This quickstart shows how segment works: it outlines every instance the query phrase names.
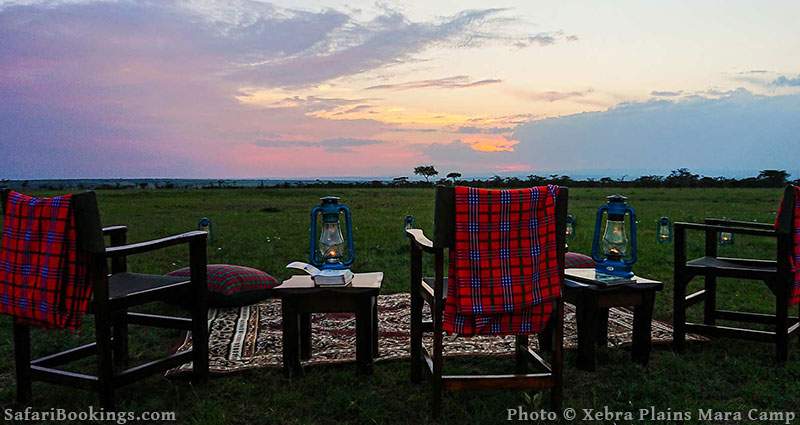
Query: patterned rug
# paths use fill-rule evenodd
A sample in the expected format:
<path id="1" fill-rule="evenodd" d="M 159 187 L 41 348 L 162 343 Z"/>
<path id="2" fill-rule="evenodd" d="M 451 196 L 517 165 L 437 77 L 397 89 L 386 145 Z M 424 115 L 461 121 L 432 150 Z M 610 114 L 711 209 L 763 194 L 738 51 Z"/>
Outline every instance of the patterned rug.
<path id="1" fill-rule="evenodd" d="M 209 349 L 210 372 L 216 374 L 227 374 L 255 368 L 282 366 L 282 337 L 280 300 L 268 300 L 259 304 L 237 308 L 213 309 L 209 311 L 210 344 Z M 351 362 L 355 360 L 355 316 L 347 313 L 326 313 L 312 315 L 312 358 L 305 365 Z M 410 296 L 406 293 L 379 296 L 379 355 L 375 361 L 409 358 L 410 334 Z M 513 353 L 514 337 L 478 337 L 462 338 L 446 336 L 444 342 L 445 355 L 452 356 L 475 355 L 509 355 Z M 632 336 L 633 314 L 630 310 L 614 308 L 609 311 L 608 345 L 614 347 L 630 344 Z M 565 348 L 575 348 L 577 344 L 574 306 L 565 303 Z M 665 344 L 671 342 L 672 326 L 660 321 L 652 321 L 652 344 Z M 190 363 L 171 370 L 168 375 L 191 371 Z M 187 335 L 184 343 L 176 350 L 183 351 L 191 348 L 191 335 Z M 689 334 L 687 340 L 692 341 L 705 340 L 701 337 Z M 425 341 L 429 351 L 433 340 L 429 337 Z M 531 345 L 536 346 L 536 338 L 531 338 Z M 424 313 L 429 318 L 429 310 Z"/>

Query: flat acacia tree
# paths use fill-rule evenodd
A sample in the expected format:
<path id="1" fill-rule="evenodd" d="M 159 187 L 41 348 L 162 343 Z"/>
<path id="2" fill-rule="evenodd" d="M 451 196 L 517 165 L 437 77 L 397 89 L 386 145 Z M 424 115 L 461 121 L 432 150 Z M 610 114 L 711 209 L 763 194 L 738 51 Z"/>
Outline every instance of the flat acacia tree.
<path id="1" fill-rule="evenodd" d="M 439 174 L 433 165 L 422 165 L 414 168 L 414 174 L 423 176 L 428 183 L 430 178 Z"/>
<path id="2" fill-rule="evenodd" d="M 446 177 L 452 180 L 454 185 L 456 183 L 456 179 L 460 178 L 462 175 L 461 173 L 457 172 L 449 172 Z"/>
<path id="3" fill-rule="evenodd" d="M 784 186 L 787 182 L 790 174 L 784 170 L 779 170 L 770 169 L 766 170 L 762 170 L 757 177 L 758 180 L 761 180 L 774 187 L 779 187 Z"/>

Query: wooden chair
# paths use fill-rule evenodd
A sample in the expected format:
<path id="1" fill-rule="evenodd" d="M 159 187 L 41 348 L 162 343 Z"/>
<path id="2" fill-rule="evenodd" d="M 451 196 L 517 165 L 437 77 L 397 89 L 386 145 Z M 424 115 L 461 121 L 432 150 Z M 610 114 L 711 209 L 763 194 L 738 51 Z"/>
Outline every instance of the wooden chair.
<path id="1" fill-rule="evenodd" d="M 706 219 L 704 224 L 692 223 L 675 223 L 674 268 L 674 348 L 678 351 L 684 350 L 686 333 L 691 332 L 705 335 L 727 337 L 775 343 L 777 362 L 785 362 L 788 357 L 788 343 L 790 335 L 800 329 L 800 319 L 789 316 L 789 296 L 794 282 L 789 258 L 793 251 L 793 227 L 795 199 L 794 186 L 787 186 L 777 226 L 769 224 L 713 219 Z M 717 309 L 716 299 L 717 278 L 732 278 L 764 281 L 775 296 L 775 314 L 761 314 Z M 721 257 L 717 255 L 718 236 L 720 232 L 758 236 L 776 239 L 777 261 Z M 705 256 L 686 261 L 686 244 L 687 230 L 696 230 L 705 232 Z M 775 331 L 766 331 L 717 325 L 716 320 L 724 320 L 773 325 Z M 700 302 L 704 303 L 703 323 L 686 322 L 686 308 Z M 687 286 L 692 279 L 699 276 L 704 276 L 704 288 L 687 296 Z"/>
<path id="2" fill-rule="evenodd" d="M 206 232 L 196 231 L 141 243 L 126 244 L 126 226 L 101 227 L 95 194 L 91 191 L 73 195 L 78 237 L 78 247 L 89 254 L 88 265 L 93 286 L 93 297 L 90 308 L 95 320 L 95 342 L 37 359 L 31 359 L 31 344 L 30 327 L 14 321 L 13 331 L 16 371 L 17 399 L 20 404 L 29 403 L 31 396 L 31 382 L 35 380 L 96 391 L 102 406 L 109 409 L 114 407 L 114 390 L 150 375 L 167 370 L 189 361 L 193 362 L 193 378 L 198 382 L 204 382 L 208 375 L 207 296 L 206 275 Z M 128 368 L 128 324 L 191 330 L 193 338 L 193 349 L 134 367 Z M 127 272 L 126 257 L 179 244 L 188 244 L 191 273 L 190 279 L 131 273 Z M 191 318 L 183 318 L 128 312 L 131 307 L 178 296 L 191 298 L 192 302 Z M 92 375 L 63 370 L 55 367 L 95 354 L 97 361 L 97 375 Z M 4 209 L 9 191 L 3 190 L 0 197 Z M 104 235 L 110 237 L 110 247 L 105 247 Z M 111 264 L 111 274 L 107 273 L 109 260 Z"/>
<path id="3" fill-rule="evenodd" d="M 422 381 L 423 363 L 431 374 L 432 394 L 432 408 L 434 416 L 439 416 L 443 390 L 487 389 L 527 389 L 534 390 L 551 389 L 551 403 L 554 410 L 560 410 L 562 398 L 563 340 L 563 302 L 560 297 L 555 303 L 551 319 L 546 330 L 539 334 L 540 347 L 551 353 L 549 363 L 529 347 L 527 335 L 516 335 L 516 373 L 500 375 L 443 375 L 443 312 L 446 299 L 447 278 L 444 273 L 445 250 L 451 248 L 454 240 L 455 226 L 454 214 L 455 192 L 453 187 L 438 186 L 436 191 L 434 241 L 429 240 L 420 229 L 407 229 L 406 233 L 410 240 L 411 276 L 411 379 L 415 384 Z M 557 228 L 557 254 L 560 277 L 563 283 L 568 189 L 561 186 L 556 202 Z M 422 253 L 433 254 L 436 275 L 431 278 L 422 278 Z M 433 353 L 429 353 L 422 343 L 424 332 L 433 332 Z M 423 303 L 427 303 L 432 313 L 432 321 L 422 321 Z M 526 373 L 529 360 L 543 370 L 538 373 Z"/>

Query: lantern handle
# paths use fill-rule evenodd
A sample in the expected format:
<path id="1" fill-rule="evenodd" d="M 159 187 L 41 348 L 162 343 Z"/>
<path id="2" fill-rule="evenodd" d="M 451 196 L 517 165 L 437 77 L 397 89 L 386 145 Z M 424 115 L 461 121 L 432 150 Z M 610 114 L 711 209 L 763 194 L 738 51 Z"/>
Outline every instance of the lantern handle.
<path id="1" fill-rule="evenodd" d="M 323 209 L 319 206 L 315 206 L 311 211 L 310 216 L 310 221 L 311 225 L 310 229 L 309 248 L 309 257 L 310 261 L 313 265 L 317 266 L 321 265 L 321 261 L 318 261 L 317 256 L 316 248 L 317 230 L 317 214 Z"/>
<path id="2" fill-rule="evenodd" d="M 607 204 L 606 204 L 599 207 L 596 216 L 595 229 L 592 244 L 592 252 L 591 252 L 593 260 L 597 263 L 603 262 L 604 258 L 600 254 L 600 233 L 602 222 L 603 213 L 607 212 L 608 208 Z"/>
<path id="3" fill-rule="evenodd" d="M 344 262 L 343 265 L 348 268 L 354 263 L 355 257 L 355 249 L 353 240 L 352 229 L 352 222 L 350 209 L 344 205 L 340 205 L 338 208 L 338 212 L 343 212 L 345 216 L 345 220 L 347 235 L 347 244 L 349 253 L 347 261 Z"/>
<path id="4" fill-rule="evenodd" d="M 631 228 L 630 231 L 631 235 L 630 238 L 631 250 L 631 254 L 628 260 L 625 260 L 625 264 L 632 265 L 637 262 L 638 258 L 637 229 L 636 218 L 636 214 L 634 209 L 629 206 L 628 208 L 631 222 L 630 223 Z"/>

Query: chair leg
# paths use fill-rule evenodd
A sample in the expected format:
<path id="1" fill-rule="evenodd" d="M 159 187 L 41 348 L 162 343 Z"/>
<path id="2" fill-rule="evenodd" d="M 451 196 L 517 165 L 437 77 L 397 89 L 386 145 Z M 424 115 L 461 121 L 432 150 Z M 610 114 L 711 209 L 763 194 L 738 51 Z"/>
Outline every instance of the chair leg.
<path id="1" fill-rule="evenodd" d="M 776 335 L 776 359 L 778 363 L 784 363 L 788 358 L 788 344 L 789 340 L 788 329 L 788 298 L 779 295 L 776 299 L 776 327 L 775 331 Z"/>
<path id="2" fill-rule="evenodd" d="M 434 327 L 433 357 L 432 392 L 431 404 L 433 417 L 438 418 L 441 412 L 443 384 L 442 376 L 443 372 L 443 340 L 442 317 L 442 312 L 438 303 L 434 303 L 431 309 L 435 312 L 433 317 Z"/>
<path id="3" fill-rule="evenodd" d="M 709 325 L 716 325 L 716 296 L 717 280 L 716 276 L 705 276 L 704 289 L 705 287 L 704 310 L 704 324 Z"/>
<path id="4" fill-rule="evenodd" d="M 419 293 L 412 290 L 411 297 L 411 309 L 410 322 L 411 328 L 410 335 L 411 373 L 411 382 L 418 383 L 422 381 L 422 320 L 423 300 Z"/>
<path id="5" fill-rule="evenodd" d="M 517 335 L 515 339 L 515 353 L 516 373 L 523 374 L 527 372 L 528 360 L 527 352 L 529 344 L 529 337 L 526 335 Z"/>
<path id="6" fill-rule="evenodd" d="M 108 313 L 99 311 L 95 313 L 95 327 L 97 350 L 97 367 L 98 385 L 97 389 L 100 406 L 108 410 L 113 410 L 115 405 L 114 392 L 114 381 L 112 336 L 111 321 Z"/>
<path id="7" fill-rule="evenodd" d="M 16 374 L 16 388 L 17 402 L 22 405 L 29 403 L 31 399 L 31 371 L 30 367 L 31 353 L 30 327 L 26 325 L 15 323 L 13 325 L 14 347 Z"/>
<path id="8" fill-rule="evenodd" d="M 553 340 L 554 336 L 553 327 L 547 325 L 546 329 L 541 332 L 537 335 L 539 346 L 539 350 L 543 352 L 551 353 L 553 349 Z"/>
<path id="9" fill-rule="evenodd" d="M 552 373 L 555 380 L 554 386 L 551 390 L 551 410 L 556 412 L 561 411 L 563 399 L 563 338 L 564 316 L 564 303 L 560 299 L 557 304 L 557 310 L 555 320 L 555 325 L 553 331 L 553 347 L 551 363 Z"/>
<path id="10" fill-rule="evenodd" d="M 192 349 L 193 371 L 192 381 L 197 384 L 201 384 L 207 382 L 209 371 L 208 348 L 208 309 L 205 301 L 205 297 L 198 297 L 192 309 Z"/>
<path id="11" fill-rule="evenodd" d="M 673 350 L 680 353 L 684 351 L 685 347 L 685 340 L 686 306 L 685 297 L 686 299 L 687 279 L 680 274 L 676 272 L 674 279 L 673 321 Z"/>
<path id="12" fill-rule="evenodd" d="M 114 366 L 119 369 L 125 369 L 128 365 L 128 328 L 127 311 L 123 310 L 118 312 L 115 312 L 113 320 L 113 352 Z"/>

